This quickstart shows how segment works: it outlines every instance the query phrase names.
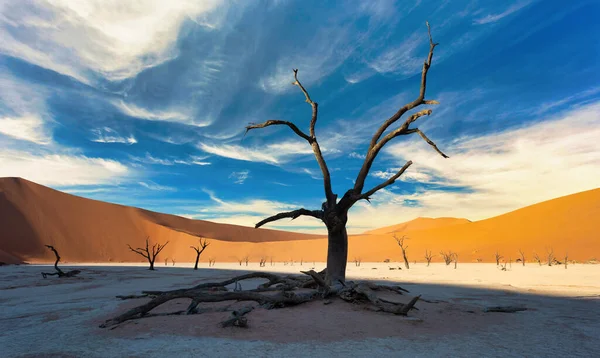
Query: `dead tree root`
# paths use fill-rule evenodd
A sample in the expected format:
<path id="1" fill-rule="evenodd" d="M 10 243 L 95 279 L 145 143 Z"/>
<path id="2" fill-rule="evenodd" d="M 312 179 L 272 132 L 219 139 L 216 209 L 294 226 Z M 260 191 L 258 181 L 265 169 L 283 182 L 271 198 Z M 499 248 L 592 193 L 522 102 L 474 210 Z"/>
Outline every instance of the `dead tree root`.
<path id="1" fill-rule="evenodd" d="M 325 279 L 326 271 L 318 272 L 312 270 L 301 273 L 305 275 L 289 275 L 285 276 L 262 272 L 254 272 L 235 277 L 226 281 L 200 284 L 190 288 L 166 291 L 143 291 L 141 295 L 116 296 L 121 299 L 129 299 L 149 297 L 151 300 L 101 324 L 100 328 L 106 328 L 118 325 L 126 321 L 155 316 L 200 314 L 215 309 L 199 309 L 198 304 L 205 302 L 242 301 L 253 301 L 262 307 L 268 309 L 275 309 L 293 306 L 316 300 L 325 300 L 334 297 L 338 297 L 347 302 L 368 305 L 375 310 L 405 316 L 414 306 L 421 296 L 415 297 L 405 304 L 382 299 L 377 296 L 376 291 L 387 291 L 400 294 L 408 291 L 398 286 L 377 285 L 369 282 L 348 282 L 333 286 L 327 285 Z M 222 327 L 248 327 L 248 320 L 246 315 L 253 310 L 253 305 L 232 312 L 232 317 L 221 323 Z M 168 313 L 152 314 L 151 311 L 159 306 L 172 300 L 186 298 L 191 300 L 187 310 Z M 266 279 L 266 282 L 251 290 L 240 290 L 240 281 L 257 278 Z M 235 284 L 235 289 L 229 290 L 226 286 Z"/>

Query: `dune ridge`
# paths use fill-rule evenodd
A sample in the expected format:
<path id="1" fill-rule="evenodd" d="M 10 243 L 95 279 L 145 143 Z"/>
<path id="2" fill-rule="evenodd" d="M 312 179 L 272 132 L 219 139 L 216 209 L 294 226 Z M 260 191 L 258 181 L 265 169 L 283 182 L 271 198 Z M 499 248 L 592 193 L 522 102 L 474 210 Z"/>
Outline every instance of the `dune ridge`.
<path id="1" fill-rule="evenodd" d="M 0 261 L 8 263 L 25 262 L 51 262 L 54 256 L 43 246 L 49 244 L 56 245 L 65 262 L 142 262 L 143 258 L 129 251 L 125 245 L 141 246 L 148 235 L 152 242 L 170 242 L 157 260 L 158 267 L 167 258 L 180 262 L 192 262 L 196 255 L 190 248 L 200 236 L 210 238 L 211 244 L 200 259 L 202 263 L 213 257 L 217 262 L 234 262 L 248 256 L 253 264 L 263 257 L 273 257 L 274 261 L 312 262 L 325 260 L 327 242 L 323 236 L 247 227 L 196 220 L 83 198 L 48 188 L 20 178 L 0 178 Z M 525 252 L 527 261 L 531 261 L 534 252 L 545 258 L 547 250 L 553 250 L 557 259 L 561 260 L 568 251 L 570 260 L 584 261 L 600 257 L 600 239 L 597 228 L 597 219 L 600 215 L 600 188 L 539 203 L 488 219 L 474 222 L 458 218 L 419 218 L 403 223 L 373 230 L 349 238 L 349 260 L 359 259 L 363 261 L 401 260 L 400 250 L 392 236 L 394 233 L 407 236 L 409 260 L 422 262 L 425 250 L 432 250 L 436 262 L 441 261 L 440 250 L 451 250 L 459 254 L 459 262 L 492 262 L 497 249 L 507 260 L 517 260 L 519 248 Z"/>

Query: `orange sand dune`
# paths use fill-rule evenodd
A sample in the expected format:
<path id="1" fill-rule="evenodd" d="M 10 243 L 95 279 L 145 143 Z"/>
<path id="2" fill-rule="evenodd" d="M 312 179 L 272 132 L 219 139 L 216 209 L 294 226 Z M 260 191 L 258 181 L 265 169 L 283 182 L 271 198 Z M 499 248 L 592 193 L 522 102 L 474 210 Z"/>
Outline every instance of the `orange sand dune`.
<path id="1" fill-rule="evenodd" d="M 467 219 L 451 218 L 450 217 L 434 218 L 421 217 L 416 219 L 403 223 L 385 227 L 365 232 L 364 234 L 372 235 L 389 234 L 420 230 L 424 230 L 455 225 L 464 224 L 471 222 Z"/>
<path id="2" fill-rule="evenodd" d="M 136 262 L 144 260 L 126 249 L 127 242 L 136 247 L 142 245 L 146 236 L 150 236 L 153 242 L 171 241 L 157 261 L 173 258 L 178 262 L 191 262 L 196 256 L 189 246 L 197 242 L 197 235 L 213 239 L 201 259 L 215 258 L 219 262 L 232 262 L 249 255 L 251 262 L 256 262 L 262 257 L 272 257 L 277 261 L 325 261 L 327 242 L 322 236 L 213 223 L 195 220 L 82 198 L 50 189 L 22 179 L 0 178 L 0 249 L 3 257 L 15 257 L 24 261 L 51 261 L 53 257 L 43 245 L 52 244 L 58 248 L 65 262 Z M 452 218 L 423 218 L 349 237 L 349 261 L 359 257 L 362 261 L 401 260 L 400 251 L 391 233 L 407 235 L 409 261 L 423 261 L 425 249 L 433 251 L 435 261 L 441 261 L 440 250 L 453 250 L 459 254 L 459 262 L 493 261 L 496 249 L 507 259 L 516 260 L 519 248 L 524 251 L 529 262 L 535 252 L 545 257 L 546 249 L 552 249 L 560 261 L 568 250 L 570 260 L 586 261 L 593 258 L 600 258 L 600 241 L 597 221 L 600 216 L 600 188 L 532 205 L 497 217 L 475 222 Z"/>
<path id="3" fill-rule="evenodd" d="M 145 210 L 83 198 L 57 191 L 20 178 L 0 178 L 0 250 L 3 250 L 0 261 L 14 262 L 15 258 L 25 261 L 49 261 L 54 257 L 43 245 L 50 244 L 57 247 L 64 261 L 71 262 L 104 262 L 139 261 L 139 256 L 129 251 L 126 244 L 136 247 L 143 245 L 147 236 L 154 242 L 170 242 L 163 252 L 162 257 L 175 258 L 176 261 L 189 261 L 193 259 L 190 245 L 196 244 L 198 240 L 197 235 L 223 241 L 223 249 L 234 244 L 227 245 L 226 241 L 237 241 L 254 242 L 292 240 L 298 241 L 317 238 L 322 236 L 304 234 L 215 223 L 198 220 L 191 220 L 176 216 L 156 213 Z"/>

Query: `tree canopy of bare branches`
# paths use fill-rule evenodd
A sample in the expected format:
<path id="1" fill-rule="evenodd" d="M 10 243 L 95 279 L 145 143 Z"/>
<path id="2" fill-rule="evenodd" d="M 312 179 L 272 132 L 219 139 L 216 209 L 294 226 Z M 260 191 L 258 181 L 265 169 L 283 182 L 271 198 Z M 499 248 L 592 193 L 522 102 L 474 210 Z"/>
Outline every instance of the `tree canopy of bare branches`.
<path id="1" fill-rule="evenodd" d="M 197 246 L 191 246 L 189 247 L 195 250 L 197 254 L 196 256 L 194 270 L 197 270 L 200 257 L 204 250 L 209 246 L 209 242 L 205 239 L 199 239 L 199 245 Z"/>
<path id="2" fill-rule="evenodd" d="M 133 249 L 129 244 L 127 245 L 130 250 L 143 257 L 147 259 L 149 263 L 149 270 L 154 270 L 154 264 L 156 259 L 159 254 L 169 242 L 168 241 L 164 244 L 155 244 L 150 247 L 149 244 L 149 236 L 146 239 L 146 244 L 145 248 L 139 248 Z"/>
<path id="3" fill-rule="evenodd" d="M 438 105 L 439 101 L 426 99 L 427 78 L 432 62 L 434 50 L 438 44 L 433 41 L 430 26 L 426 22 L 429 39 L 429 52 L 422 68 L 419 94 L 414 100 L 402 106 L 377 128 L 370 141 L 363 163 L 352 188 L 348 189 L 338 201 L 338 195 L 333 192 L 330 172 L 322 152 L 321 146 L 317 138 L 316 131 L 319 109 L 318 103 L 313 100 L 308 91 L 300 81 L 298 69 L 293 69 L 293 85 L 297 86 L 303 94 L 305 101 L 311 108 L 311 116 L 308 132 L 304 131 L 291 122 L 283 120 L 269 120 L 257 124 L 251 123 L 246 128 L 246 133 L 253 130 L 275 126 L 285 126 L 310 145 L 319 167 L 323 178 L 323 187 L 325 199 L 320 209 L 312 210 L 302 208 L 273 215 L 257 223 L 256 228 L 280 219 L 288 218 L 293 220 L 301 216 L 308 216 L 323 221 L 328 231 L 327 274 L 326 281 L 330 284 L 343 284 L 345 280 L 345 274 L 348 255 L 348 239 L 346 227 L 349 209 L 357 202 L 361 200 L 369 200 L 376 192 L 394 184 L 407 169 L 414 163 L 410 160 L 395 174 L 383 182 L 369 189 L 365 189 L 365 182 L 377 156 L 386 145 L 396 138 L 416 134 L 432 147 L 431 148 L 444 158 L 449 157 L 415 125 L 418 120 L 432 114 L 432 108 L 423 109 L 415 112 L 402 121 L 398 122 L 406 113 L 421 106 Z"/>

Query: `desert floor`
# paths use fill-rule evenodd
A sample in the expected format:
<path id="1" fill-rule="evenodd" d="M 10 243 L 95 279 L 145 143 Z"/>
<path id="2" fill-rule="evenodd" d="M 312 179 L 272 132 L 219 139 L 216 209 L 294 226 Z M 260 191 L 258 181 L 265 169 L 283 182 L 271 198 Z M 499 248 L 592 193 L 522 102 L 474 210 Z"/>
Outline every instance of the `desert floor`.
<path id="1" fill-rule="evenodd" d="M 270 310 L 256 309 L 248 315 L 250 328 L 221 328 L 218 323 L 230 315 L 224 312 L 187 316 L 152 317 L 125 323 L 112 330 L 97 328 L 103 321 L 145 300 L 117 300 L 116 295 L 139 294 L 141 290 L 162 290 L 192 286 L 201 282 L 227 279 L 243 270 L 260 270 L 257 263 L 241 267 L 237 264 L 218 264 L 209 270 L 204 262 L 198 271 L 191 270 L 188 264 L 166 268 L 162 262 L 154 273 L 140 266 L 79 265 L 82 272 L 78 278 L 42 278 L 40 271 L 54 271 L 50 266 L 29 265 L 0 267 L 0 357 L 146 357 L 163 356 L 186 357 L 310 357 L 314 356 L 381 357 L 428 357 L 449 356 L 472 357 L 528 357 L 541 356 L 600 357 L 600 265 L 547 266 L 513 264 L 504 272 L 493 264 L 459 264 L 457 269 L 436 263 L 428 267 L 422 263 L 412 264 L 410 270 L 389 270 L 401 264 L 364 263 L 359 267 L 348 264 L 348 278 L 396 282 L 411 292 L 400 300 L 419 294 L 429 302 L 419 302 L 408 318 L 364 310 L 358 306 L 337 300 L 327 306 L 318 301 L 286 309 Z M 317 271 L 324 267 L 323 263 L 288 266 L 278 263 L 261 270 L 280 272 L 296 272 L 314 267 Z M 499 305 L 526 306 L 527 311 L 512 313 L 485 313 L 484 307 Z M 172 302 L 170 309 L 186 308 L 187 302 Z M 244 288 L 254 287 L 259 281 L 245 281 Z"/>

